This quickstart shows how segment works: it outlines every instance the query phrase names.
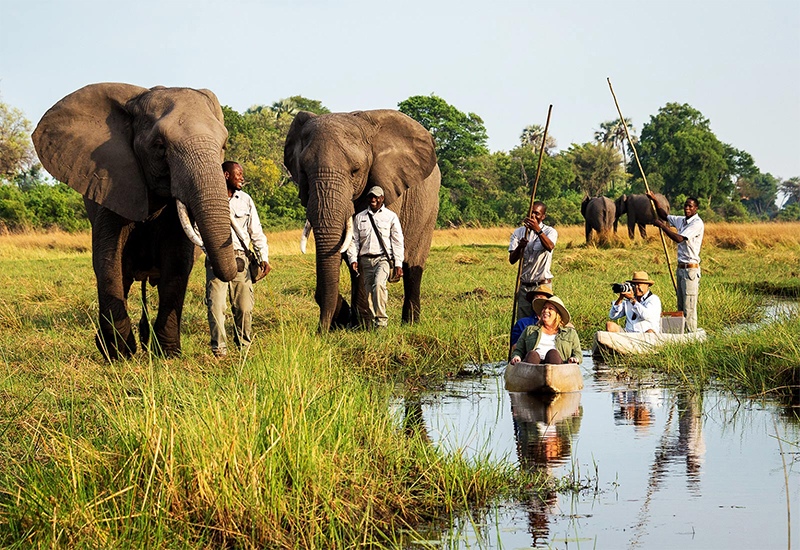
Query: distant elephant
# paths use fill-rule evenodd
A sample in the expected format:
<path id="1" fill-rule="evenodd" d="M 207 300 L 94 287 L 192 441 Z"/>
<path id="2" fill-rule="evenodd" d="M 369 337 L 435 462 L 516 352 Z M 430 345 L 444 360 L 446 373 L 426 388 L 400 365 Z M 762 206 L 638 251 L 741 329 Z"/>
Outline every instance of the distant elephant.
<path id="1" fill-rule="evenodd" d="M 614 222 L 614 231 L 617 231 L 618 220 L 623 214 L 627 213 L 627 222 L 629 238 L 634 240 L 634 226 L 638 225 L 642 238 L 646 238 L 645 224 L 653 225 L 654 217 L 653 207 L 650 200 L 646 195 L 640 194 L 623 195 L 614 201 L 616 212 Z M 669 203 L 665 196 L 659 193 L 655 194 L 659 205 L 669 212 L 670 208 Z"/>
<path id="2" fill-rule="evenodd" d="M 378 184 L 385 192 L 385 204 L 398 214 L 405 239 L 405 260 L 403 264 L 404 300 L 402 318 L 405 323 L 418 319 L 420 308 L 420 286 L 439 206 L 440 175 L 432 136 L 424 127 L 406 115 L 394 110 L 373 110 L 317 115 L 307 112 L 298 112 L 289 130 L 284 149 L 284 161 L 298 187 L 301 202 L 306 208 L 307 221 L 304 238 L 313 227 L 316 246 L 316 285 L 315 298 L 320 307 L 319 328 L 324 331 L 329 329 L 339 301 L 340 263 L 352 236 L 352 216 L 368 206 L 366 190 Z M 356 273 L 350 268 L 354 318 L 368 319 L 366 296 Z"/>
<path id="3" fill-rule="evenodd" d="M 108 360 L 136 352 L 127 306 L 128 293 L 134 280 L 142 281 L 143 299 L 147 280 L 158 288 L 159 310 L 153 326 L 157 349 L 169 355 L 180 353 L 180 322 L 188 280 L 195 258 L 195 244 L 204 245 L 215 273 L 223 280 L 232 280 L 237 272 L 232 243 L 230 213 L 225 181 L 221 165 L 227 133 L 217 97 L 209 90 L 157 87 L 150 89 L 119 83 L 90 84 L 63 98 L 44 114 L 32 136 L 40 161 L 54 177 L 82 193 L 92 228 L 92 261 L 96 277 L 99 306 L 99 330 L 95 343 Z M 144 346 L 149 340 L 149 323 L 144 315 L 140 324 L 140 338 Z M 194 222 L 199 230 L 200 236 L 190 228 Z"/>
<path id="4" fill-rule="evenodd" d="M 608 237 L 616 220 L 615 214 L 616 210 L 615 204 L 608 197 L 597 197 L 591 198 L 586 196 L 581 204 L 581 213 L 585 220 L 585 234 L 586 242 L 589 243 L 592 230 L 596 231 L 599 239 L 604 239 Z"/>

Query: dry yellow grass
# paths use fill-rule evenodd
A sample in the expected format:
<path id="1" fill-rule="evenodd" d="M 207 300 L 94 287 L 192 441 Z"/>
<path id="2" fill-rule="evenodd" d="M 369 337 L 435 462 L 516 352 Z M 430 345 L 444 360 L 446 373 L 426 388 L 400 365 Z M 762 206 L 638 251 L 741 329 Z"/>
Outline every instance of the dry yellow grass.
<path id="1" fill-rule="evenodd" d="M 704 244 L 727 249 L 770 248 L 777 245 L 800 246 L 800 222 L 783 223 L 752 223 L 748 224 L 716 223 L 707 223 Z M 89 232 L 75 233 L 53 231 L 47 232 L 16 233 L 0 236 L 0 258 L 34 258 L 39 256 L 38 251 L 47 251 L 50 259 L 54 251 L 69 254 L 89 253 L 91 249 L 91 238 Z M 490 245 L 507 245 L 514 227 L 491 227 L 487 228 L 464 228 L 435 230 L 432 247 L 443 248 L 451 246 Z M 268 233 L 270 254 L 279 256 L 300 254 L 300 244 L 301 229 Z M 560 247 L 572 247 L 584 243 L 584 230 L 582 225 L 558 227 Z M 621 230 L 616 236 L 612 237 L 612 242 L 625 247 L 630 242 Z M 308 242 L 307 253 L 315 253 L 313 233 Z M 649 241 L 658 240 L 655 228 L 648 229 Z M 641 241 L 637 232 L 636 241 Z"/>

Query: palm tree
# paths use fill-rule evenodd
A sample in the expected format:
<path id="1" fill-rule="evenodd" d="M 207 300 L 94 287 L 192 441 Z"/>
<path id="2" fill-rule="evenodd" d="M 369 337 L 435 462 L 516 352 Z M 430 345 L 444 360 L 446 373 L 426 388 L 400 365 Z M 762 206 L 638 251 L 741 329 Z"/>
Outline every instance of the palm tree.
<path id="1" fill-rule="evenodd" d="M 781 207 L 782 208 L 790 204 L 796 204 L 800 203 L 800 177 L 796 176 L 783 181 L 779 184 L 779 188 L 784 197 Z"/>
<path id="2" fill-rule="evenodd" d="M 282 99 L 275 102 L 271 105 L 269 109 L 274 115 L 277 120 L 282 114 L 286 114 L 292 116 L 296 115 L 300 110 L 297 104 L 293 100 L 289 99 Z"/>
<path id="3" fill-rule="evenodd" d="M 541 144 L 545 128 L 538 124 L 525 126 L 520 136 L 520 140 L 522 144 L 532 146 L 534 153 L 538 154 Z M 544 152 L 549 155 L 553 149 L 557 148 L 557 141 L 552 135 L 548 135 L 545 146 Z"/>
<path id="4" fill-rule="evenodd" d="M 627 138 L 624 125 L 620 119 L 616 119 L 611 121 L 607 121 L 600 124 L 600 130 L 595 132 L 595 141 L 601 144 L 614 148 L 619 148 L 622 155 L 623 166 L 628 166 L 626 146 Z M 635 132 L 631 124 L 630 120 L 627 120 L 632 141 L 636 144 L 637 140 Z"/>

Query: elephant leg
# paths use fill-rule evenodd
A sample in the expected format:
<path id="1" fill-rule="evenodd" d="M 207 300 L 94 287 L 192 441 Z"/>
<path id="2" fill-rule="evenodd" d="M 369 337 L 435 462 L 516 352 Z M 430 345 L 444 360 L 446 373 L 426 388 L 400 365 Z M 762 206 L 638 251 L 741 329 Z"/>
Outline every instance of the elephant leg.
<path id="1" fill-rule="evenodd" d="M 587 245 L 590 241 L 591 233 L 591 227 L 588 221 L 586 222 L 585 223 L 585 238 Z"/>
<path id="2" fill-rule="evenodd" d="M 643 239 L 646 239 L 647 235 L 646 231 L 645 224 L 640 224 L 638 225 L 640 233 L 640 234 Z"/>
<path id="3" fill-rule="evenodd" d="M 629 220 L 628 227 L 629 240 L 635 240 L 634 229 L 635 222 Z"/>
<path id="4" fill-rule="evenodd" d="M 167 356 L 179 355 L 181 350 L 180 331 L 181 318 L 189 277 L 194 261 L 194 247 L 180 230 L 179 226 L 175 224 L 177 231 L 168 235 L 162 235 L 164 242 L 173 244 L 162 244 L 159 255 L 161 269 L 158 284 L 159 301 L 158 312 L 153 327 L 155 343 L 155 349 Z"/>
<path id="5" fill-rule="evenodd" d="M 142 315 L 139 324 L 139 341 L 143 349 L 148 347 L 150 339 L 150 317 L 147 296 L 147 281 L 145 278 L 141 283 Z"/>
<path id="6" fill-rule="evenodd" d="M 369 312 L 367 298 L 363 283 L 363 277 L 359 276 L 348 264 L 351 278 L 351 302 L 352 306 L 350 323 L 351 327 L 365 328 L 369 326 L 371 316 Z"/>
<path id="7" fill-rule="evenodd" d="M 404 262 L 403 267 L 403 273 L 404 299 L 402 315 L 402 321 L 405 323 L 413 323 L 419 319 L 421 306 L 420 303 L 420 291 L 424 267 L 418 266 L 410 266 Z"/>
<path id="8" fill-rule="evenodd" d="M 121 356 L 127 357 L 136 352 L 136 342 L 131 330 L 131 325 L 127 309 L 127 293 L 131 283 L 124 280 L 122 266 L 123 249 L 132 228 L 132 224 L 127 224 L 119 215 L 104 209 L 98 209 L 94 217 L 92 225 L 93 267 L 97 282 L 99 312 L 98 329 L 95 340 L 97 347 L 106 359 L 114 360 Z"/>

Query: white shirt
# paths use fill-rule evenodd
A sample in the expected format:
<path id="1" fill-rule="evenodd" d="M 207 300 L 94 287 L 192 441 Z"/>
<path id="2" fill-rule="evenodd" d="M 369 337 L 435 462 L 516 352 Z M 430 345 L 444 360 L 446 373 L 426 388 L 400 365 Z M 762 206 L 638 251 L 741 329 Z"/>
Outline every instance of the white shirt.
<path id="1" fill-rule="evenodd" d="M 230 210 L 245 239 L 245 244 L 249 247 L 252 242 L 255 253 L 260 261 L 269 262 L 268 257 L 268 246 L 266 237 L 263 232 L 255 205 L 251 197 L 246 193 L 240 190 L 235 192 L 229 200 Z M 231 233 L 234 250 L 244 251 L 241 241 L 231 227 Z"/>
<path id="2" fill-rule="evenodd" d="M 641 333 L 651 329 L 657 333 L 661 333 L 661 324 L 660 320 L 662 308 L 660 298 L 649 291 L 633 305 L 629 299 L 624 299 L 622 303 L 616 305 L 616 299 L 612 305 L 609 315 L 610 320 L 615 320 L 626 316 L 625 332 L 630 332 Z"/>
<path id="3" fill-rule="evenodd" d="M 555 340 L 556 334 L 549 335 L 543 330 L 541 330 L 539 342 L 535 350 L 539 355 L 543 360 L 548 351 L 555 349 Z"/>
<path id="4" fill-rule="evenodd" d="M 700 259 L 699 255 L 704 233 L 704 222 L 700 219 L 699 215 L 696 214 L 688 219 L 684 216 L 680 216 L 668 215 L 667 218 L 670 224 L 675 227 L 679 235 L 683 236 L 685 240 L 677 244 L 677 257 L 678 263 L 700 263 Z"/>
<path id="5" fill-rule="evenodd" d="M 523 252 L 521 280 L 522 284 L 528 284 L 547 279 L 552 279 L 551 267 L 552 259 L 552 251 L 547 251 L 542 244 L 540 238 L 531 230 L 528 244 Z M 523 226 L 516 229 L 511 236 L 509 248 L 509 253 L 513 252 L 518 247 L 519 241 L 525 237 L 526 227 Z M 555 229 L 544 224 L 539 224 L 543 233 L 552 243 L 555 247 L 558 235 Z"/>
<path id="6" fill-rule="evenodd" d="M 353 239 L 347 251 L 348 260 L 350 264 L 357 262 L 358 256 L 365 255 L 383 255 L 383 250 L 379 241 L 373 230 L 369 217 L 372 216 L 390 256 L 394 256 L 395 266 L 401 266 L 404 259 L 404 239 L 398 216 L 383 205 L 375 214 L 368 208 L 354 216 Z"/>

